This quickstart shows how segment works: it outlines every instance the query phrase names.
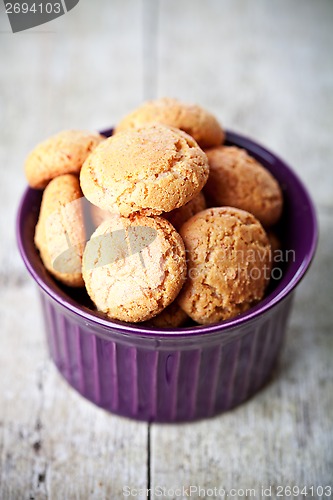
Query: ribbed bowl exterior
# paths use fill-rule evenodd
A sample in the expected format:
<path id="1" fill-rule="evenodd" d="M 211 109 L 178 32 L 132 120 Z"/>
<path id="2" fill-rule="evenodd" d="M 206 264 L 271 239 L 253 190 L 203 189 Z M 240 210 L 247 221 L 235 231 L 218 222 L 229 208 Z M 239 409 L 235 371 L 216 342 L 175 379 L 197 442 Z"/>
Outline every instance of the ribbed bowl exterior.
<path id="1" fill-rule="evenodd" d="M 267 315 L 263 314 L 242 328 L 233 330 L 231 336 L 216 333 L 210 338 L 204 335 L 190 341 L 170 342 L 164 341 L 159 344 L 153 339 L 142 338 L 137 341 L 122 339 L 105 340 L 93 332 L 90 325 L 61 307 L 46 294 L 41 291 L 41 296 L 50 355 L 66 380 L 83 396 L 97 405 L 119 415 L 142 420 L 158 422 L 188 421 L 212 416 L 240 404 L 256 392 L 267 380 L 276 361 L 283 339 L 292 299 L 292 293 Z"/>
<path id="2" fill-rule="evenodd" d="M 45 270 L 34 244 L 34 234 L 42 196 L 42 191 L 27 189 L 22 198 L 17 219 L 17 234 L 18 244 L 24 263 L 39 287 L 50 353 L 56 365 L 69 384 L 90 401 L 116 414 L 147 421 L 166 422 L 188 421 L 211 416 L 240 404 L 256 392 L 268 380 L 278 356 L 282 343 L 295 289 L 307 270 L 314 256 L 318 235 L 318 229 L 314 206 L 306 189 L 296 175 L 283 161 L 266 149 L 249 139 L 227 131 L 227 144 L 244 148 L 274 175 L 282 187 L 284 199 L 284 211 L 278 225 L 284 248 L 293 251 L 293 258 L 283 262 L 283 276 L 271 286 L 263 300 L 244 314 L 216 325 L 205 325 L 166 330 L 133 325 L 105 319 L 72 290 L 61 287 Z M 110 136 L 111 130 L 102 133 Z"/>

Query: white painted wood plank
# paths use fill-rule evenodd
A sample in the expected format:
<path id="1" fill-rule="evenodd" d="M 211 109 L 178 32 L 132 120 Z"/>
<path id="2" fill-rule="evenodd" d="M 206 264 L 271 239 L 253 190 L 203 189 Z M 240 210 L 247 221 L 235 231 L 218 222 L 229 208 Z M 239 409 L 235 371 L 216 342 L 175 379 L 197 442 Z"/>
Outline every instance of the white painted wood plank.
<path id="1" fill-rule="evenodd" d="M 2 291 L 2 300 L 5 305 L 2 309 L 0 324 L 1 332 L 6 332 L 0 353 L 1 376 L 0 381 L 0 431 L 0 498 L 80 498 L 107 499 L 121 497 L 122 489 L 126 484 L 135 484 L 146 487 L 146 455 L 147 427 L 145 423 L 139 423 L 113 416 L 89 403 L 68 386 L 58 373 L 48 358 L 42 333 L 43 329 L 34 287 L 27 283 L 18 289 L 14 287 Z M 16 310 L 18 297 L 23 306 L 17 315 Z"/>
<path id="2" fill-rule="evenodd" d="M 2 68 L 8 68 L 0 80 L 0 107 L 2 130 L 0 141 L 0 226 L 1 236 L 0 259 L 1 302 L 0 322 L 0 498 L 121 498 L 122 486 L 146 487 L 147 426 L 108 415 L 82 399 L 63 382 L 47 358 L 35 291 L 17 254 L 13 228 L 18 198 L 25 184 L 21 168 L 25 154 L 38 140 L 64 127 L 98 128 L 111 125 L 142 100 L 143 92 L 143 43 L 141 2 L 130 1 L 98 2 L 105 10 L 99 16 L 94 3 L 82 1 L 72 13 L 54 22 L 49 33 L 11 35 L 1 18 L 0 48 Z M 172 95 L 199 102 L 213 110 L 227 126 L 251 135 L 279 152 L 298 170 L 322 206 L 331 207 L 331 171 L 327 158 L 332 156 L 331 131 L 331 68 L 327 49 L 333 40 L 330 28 L 331 3 L 323 0 L 315 4 L 307 0 L 299 7 L 290 2 L 232 2 L 160 1 L 158 53 L 158 95 Z M 321 211 L 322 240 L 316 264 L 299 291 L 280 369 L 274 381 L 252 401 L 233 412 L 212 420 L 181 426 L 151 426 L 151 486 L 195 485 L 233 487 L 255 487 L 261 484 L 309 481 L 317 483 L 329 480 L 332 467 L 332 405 L 331 385 L 332 273 L 331 269 L 332 241 L 331 209 Z M 154 67 L 154 55 L 145 69 L 147 80 Z M 149 10 L 145 23 L 152 23 L 155 13 Z M 154 94 L 154 84 L 146 85 L 146 93 Z"/>
<path id="3" fill-rule="evenodd" d="M 242 488 L 255 488 L 258 499 L 261 485 L 312 485 L 327 484 L 332 480 L 333 448 L 332 343 L 331 336 L 333 317 L 331 302 L 333 296 L 331 255 L 333 251 L 332 226 L 332 170 L 326 158 L 333 156 L 332 133 L 332 63 L 328 48 L 333 43 L 333 34 L 330 26 L 333 13 L 332 4 L 326 0 L 316 3 L 305 1 L 301 5 L 291 2 L 198 1 L 173 0 L 160 4 L 158 96 L 170 95 L 202 104 L 215 113 L 226 127 L 251 136 L 277 152 L 291 164 L 304 180 L 321 209 L 321 240 L 316 261 L 308 276 L 299 288 L 285 347 L 279 367 L 274 379 L 258 396 L 234 411 L 213 419 L 188 425 L 172 426 L 153 425 L 151 431 L 151 485 L 169 488 L 193 485 L 205 487 Z"/>
<path id="4" fill-rule="evenodd" d="M 2 244 L 0 248 L 0 268 L 10 269 L 14 258 L 17 266 L 22 264 L 15 256 L 14 220 L 19 198 L 26 185 L 23 170 L 24 159 L 29 151 L 39 142 L 53 133 L 68 128 L 101 129 L 114 125 L 126 113 L 141 102 L 143 94 L 142 33 L 142 4 L 134 0 L 109 2 L 104 0 L 97 10 L 94 3 L 83 1 L 68 14 L 35 30 L 14 34 L 9 31 L 9 23 L 3 15 L 0 20 L 0 52 L 1 56 L 0 105 L 1 134 L 0 141 L 0 235 L 6 235 L 6 245 Z"/>
<path id="5" fill-rule="evenodd" d="M 174 96 L 190 102 L 198 102 L 216 114 L 224 126 L 257 139 L 287 160 L 302 176 L 318 202 L 333 206 L 332 187 L 333 177 L 332 170 L 327 167 L 327 158 L 332 157 L 333 113 L 333 66 L 330 48 L 333 44 L 333 32 L 332 28 L 333 6 L 330 0 L 294 2 L 283 0 L 245 2 L 241 0 L 191 0 L 171 0 L 167 2 L 160 2 L 158 47 L 159 53 L 158 96 Z M 327 173 L 318 177 L 318 171 L 323 172 Z"/>
<path id="6" fill-rule="evenodd" d="M 20 196 L 26 184 L 23 173 L 23 162 L 26 155 L 35 144 L 51 134 L 65 128 L 101 129 L 115 124 L 120 117 L 142 100 L 142 5 L 134 0 L 120 1 L 86 2 L 82 1 L 72 12 L 48 25 L 44 25 L 29 32 L 13 35 L 5 17 L 1 15 L 0 52 L 1 69 L 0 94 L 1 135 L 0 140 L 0 291 L 1 295 L 0 314 L 0 499 L 78 499 L 85 498 L 100 499 L 121 498 L 123 485 L 130 484 L 137 487 L 145 487 L 147 478 L 147 425 L 110 415 L 84 400 L 63 381 L 48 358 L 44 337 L 36 291 L 17 252 L 14 230 L 16 212 Z"/>
<path id="7" fill-rule="evenodd" d="M 333 352 L 332 333 L 333 316 L 331 302 L 333 296 L 331 259 L 333 250 L 332 233 L 333 229 L 332 212 L 327 214 L 323 212 L 320 217 L 322 236 L 316 261 L 298 290 L 293 314 L 281 360 L 273 379 L 264 389 L 248 402 L 233 411 L 210 420 L 202 421 L 189 425 L 169 426 L 153 425 L 151 431 L 152 448 L 151 473 L 153 488 L 198 485 L 207 488 L 221 487 L 229 491 L 233 488 L 255 489 L 258 495 L 261 486 L 280 485 L 329 485 L 332 479 L 333 447 L 332 423 L 333 419 L 333 373 L 332 356 Z"/>

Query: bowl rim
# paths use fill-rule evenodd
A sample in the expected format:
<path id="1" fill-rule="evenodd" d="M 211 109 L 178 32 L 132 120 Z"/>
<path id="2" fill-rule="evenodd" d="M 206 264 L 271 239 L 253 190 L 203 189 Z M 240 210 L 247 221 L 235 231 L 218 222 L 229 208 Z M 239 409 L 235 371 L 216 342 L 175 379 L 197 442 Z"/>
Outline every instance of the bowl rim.
<path id="1" fill-rule="evenodd" d="M 304 276 L 314 257 L 318 241 L 318 223 L 314 204 L 307 189 L 296 173 L 278 156 L 257 142 L 248 137 L 226 129 L 226 141 L 247 150 L 251 153 L 256 153 L 264 157 L 268 155 L 272 159 L 280 163 L 288 174 L 298 186 L 307 203 L 313 229 L 310 244 L 303 259 L 291 280 L 279 291 L 279 286 L 260 302 L 245 312 L 231 319 L 208 325 L 198 325 L 180 328 L 161 328 L 131 323 L 108 319 L 84 306 L 76 303 L 73 299 L 67 301 L 53 288 L 44 281 L 43 277 L 29 259 L 25 250 L 21 230 L 21 223 L 25 200 L 31 188 L 26 188 L 20 202 L 16 222 L 16 235 L 20 254 L 28 271 L 42 290 L 56 302 L 73 314 L 98 328 L 102 328 L 104 338 L 108 330 L 113 334 L 118 333 L 127 337 L 131 334 L 136 337 L 167 339 L 176 338 L 195 338 L 217 333 L 221 334 L 240 328 L 266 313 L 286 298 L 295 288 Z M 112 128 L 100 133 L 107 136 L 112 135 Z M 94 334 L 99 334 L 97 329 Z"/>

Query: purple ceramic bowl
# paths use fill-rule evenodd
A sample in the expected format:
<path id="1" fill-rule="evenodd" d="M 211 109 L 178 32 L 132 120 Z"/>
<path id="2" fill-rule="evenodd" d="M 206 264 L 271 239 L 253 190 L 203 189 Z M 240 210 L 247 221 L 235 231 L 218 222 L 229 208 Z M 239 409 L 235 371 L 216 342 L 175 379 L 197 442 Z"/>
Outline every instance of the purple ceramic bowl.
<path id="1" fill-rule="evenodd" d="M 308 194 L 300 180 L 284 162 L 267 150 L 253 141 L 229 131 L 226 143 L 244 148 L 270 170 L 280 183 L 284 196 L 284 213 L 276 230 L 280 235 L 284 249 L 292 251 L 293 258 L 282 264 L 282 278 L 272 280 L 266 296 L 259 304 L 234 319 L 207 326 L 194 326 L 176 329 L 160 329 L 108 320 L 89 308 L 79 291 L 68 289 L 60 285 L 46 272 L 34 245 L 33 238 L 42 195 L 41 191 L 27 189 L 20 205 L 17 223 L 18 244 L 24 263 L 39 287 L 50 355 L 64 378 L 83 396 L 97 405 L 113 413 L 136 419 L 159 422 L 189 421 L 214 415 L 242 403 L 262 387 L 271 373 L 281 348 L 295 288 L 306 272 L 314 255 L 318 233 L 314 207 Z"/>

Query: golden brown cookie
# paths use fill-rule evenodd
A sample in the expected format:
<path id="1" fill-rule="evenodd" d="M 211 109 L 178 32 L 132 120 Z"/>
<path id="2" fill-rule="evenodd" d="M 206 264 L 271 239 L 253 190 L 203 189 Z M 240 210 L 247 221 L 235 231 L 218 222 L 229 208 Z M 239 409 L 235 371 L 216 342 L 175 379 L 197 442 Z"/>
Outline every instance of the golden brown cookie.
<path id="1" fill-rule="evenodd" d="M 35 243 L 40 253 L 41 258 L 47 270 L 62 283 L 74 287 L 84 286 L 81 270 L 82 264 L 82 257 L 86 239 L 82 203 L 82 194 L 77 176 L 66 174 L 55 178 L 48 185 L 43 194 L 39 217 L 35 232 Z"/>
<path id="2" fill-rule="evenodd" d="M 25 172 L 30 187 L 37 189 L 41 189 L 45 187 L 51 179 L 57 176 L 69 173 L 78 174 L 84 161 L 90 153 L 104 138 L 100 134 L 85 131 L 71 130 L 67 130 L 59 133 L 51 137 L 38 145 L 28 156 L 25 163 Z"/>
<path id="3" fill-rule="evenodd" d="M 138 127 L 147 123 L 160 123 L 180 129 L 192 136 L 202 148 L 207 148 L 219 145 L 224 141 L 225 135 L 223 130 L 214 116 L 204 109 L 197 105 L 183 103 L 174 98 L 162 98 L 157 100 L 148 101 L 128 115 L 119 123 L 116 129 L 116 133 L 125 129 Z"/>
<path id="4" fill-rule="evenodd" d="M 186 264 L 184 244 L 180 236 L 169 222 L 160 217 L 148 217 L 139 215 L 131 218 L 118 217 L 108 220 L 101 224 L 93 234 L 85 249 L 83 260 L 83 276 L 88 293 L 99 311 L 106 313 L 108 317 L 124 321 L 133 322 L 145 321 L 155 316 L 171 303 L 177 296 L 184 282 L 186 273 Z"/>
<path id="5" fill-rule="evenodd" d="M 205 209 L 206 207 L 206 203 L 205 198 L 202 192 L 201 192 L 191 200 L 185 205 L 179 208 L 175 209 L 170 212 L 163 214 L 164 217 L 171 222 L 174 227 L 175 227 L 178 231 L 183 224 L 191 217 L 197 213 Z"/>
<path id="6" fill-rule="evenodd" d="M 157 215 L 182 206 L 199 193 L 208 178 L 209 169 L 206 155 L 199 147 L 192 137 L 179 130 L 157 124 L 134 129 L 126 130 L 115 135 L 102 142 L 87 159 L 82 168 L 80 178 L 82 191 L 89 201 L 103 209 L 125 216 L 135 213 L 139 213 L 147 215 Z"/>
<path id="7" fill-rule="evenodd" d="M 145 326 L 148 326 L 158 328 L 178 328 L 184 325 L 189 318 L 187 314 L 182 310 L 176 301 L 174 301 L 168 306 L 160 313 L 145 323 Z"/>
<path id="8" fill-rule="evenodd" d="M 283 200 L 282 194 L 279 184 L 269 171 L 253 158 L 244 150 L 234 146 L 222 146 L 206 150 L 210 167 L 210 175 L 204 190 L 206 198 L 211 206 L 231 206 L 242 209 L 254 214 L 264 226 L 268 227 L 276 223 L 280 217 L 282 212 Z"/>
<path id="9" fill-rule="evenodd" d="M 250 213 L 232 207 L 220 207 L 205 210 L 195 215 L 182 226 L 180 233 L 184 241 L 188 259 L 188 273 L 187 280 L 177 299 L 180 306 L 192 319 L 201 324 L 208 324 L 231 318 L 245 311 L 262 299 L 270 277 L 270 245 L 265 232 L 258 220 Z"/>

